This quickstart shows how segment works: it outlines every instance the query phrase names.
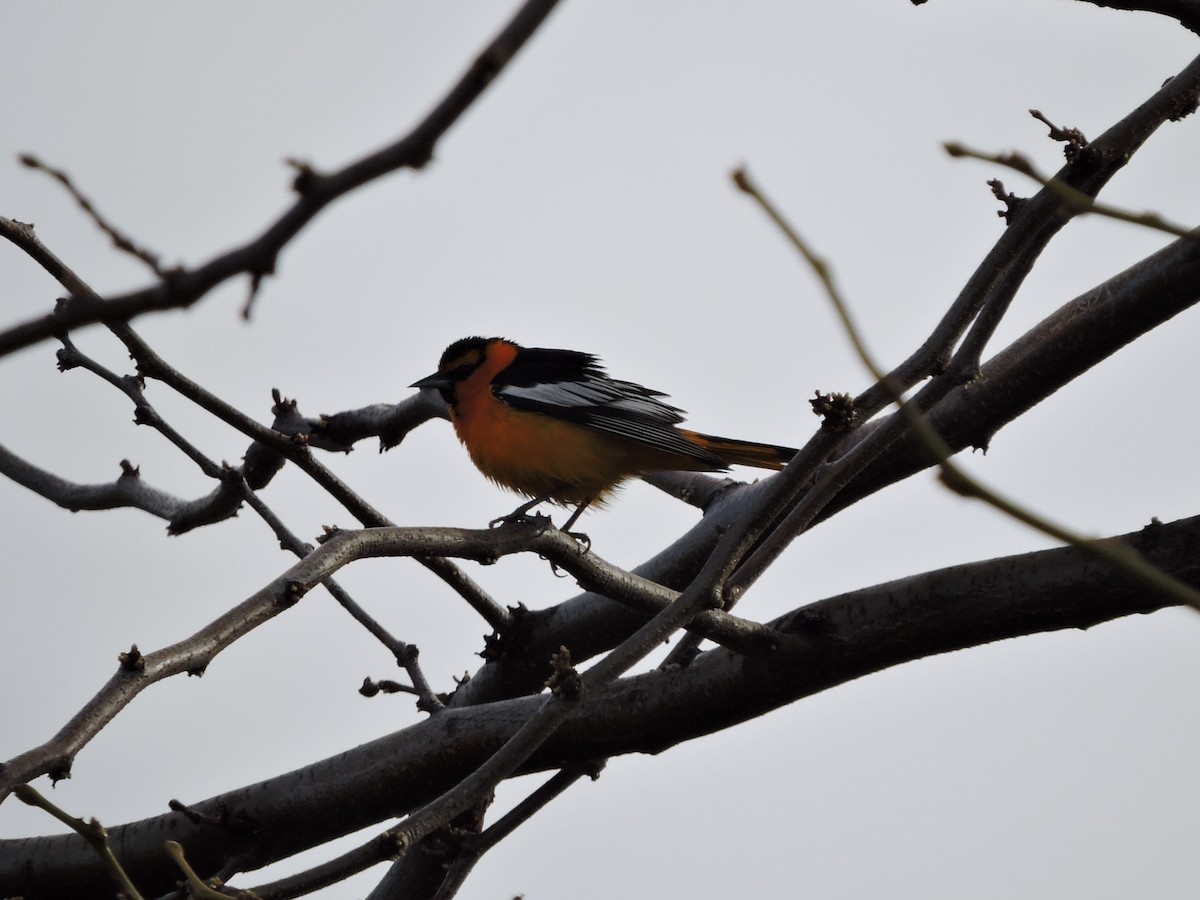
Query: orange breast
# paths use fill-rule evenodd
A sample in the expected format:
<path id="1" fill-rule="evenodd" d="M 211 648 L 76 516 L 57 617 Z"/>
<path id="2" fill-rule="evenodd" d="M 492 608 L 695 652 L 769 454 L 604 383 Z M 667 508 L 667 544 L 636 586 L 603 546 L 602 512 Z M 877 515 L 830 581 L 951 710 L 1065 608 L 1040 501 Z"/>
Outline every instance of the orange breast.
<path id="1" fill-rule="evenodd" d="M 470 401 L 460 393 L 458 414 L 452 417 L 456 432 L 480 471 L 495 482 L 532 498 L 549 495 L 559 503 L 575 504 L 603 494 L 638 470 L 631 467 L 625 442 L 545 415 L 518 410 L 496 400 L 489 392 L 484 396 L 475 395 Z"/>

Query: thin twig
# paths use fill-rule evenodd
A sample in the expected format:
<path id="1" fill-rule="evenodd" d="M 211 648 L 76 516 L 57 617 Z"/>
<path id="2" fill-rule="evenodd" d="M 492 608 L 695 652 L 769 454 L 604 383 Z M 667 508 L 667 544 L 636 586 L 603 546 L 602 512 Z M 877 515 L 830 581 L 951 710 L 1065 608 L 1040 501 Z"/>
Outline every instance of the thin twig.
<path id="1" fill-rule="evenodd" d="M 13 792 L 19 800 L 28 805 L 39 808 L 48 813 L 82 837 L 93 849 L 102 861 L 105 869 L 122 894 L 130 900 L 142 900 L 142 896 L 132 882 L 113 852 L 108 840 L 108 834 L 105 828 L 96 820 L 85 821 L 69 814 L 43 796 L 39 791 L 27 784 L 19 784 L 14 788 Z"/>
<path id="2" fill-rule="evenodd" d="M 293 534 L 249 486 L 237 470 L 218 465 L 166 423 L 146 398 L 142 379 L 119 376 L 76 348 L 68 336 L 63 336 L 64 348 L 58 354 L 60 369 L 80 367 L 95 374 L 119 389 L 134 402 L 137 411 L 135 419 L 139 424 L 150 425 L 197 464 L 204 473 L 220 482 L 218 493 L 229 495 L 232 501 L 223 505 L 232 516 L 243 500 L 248 502 L 275 534 L 283 548 L 303 559 L 313 548 Z M 443 706 L 419 667 L 417 647 L 395 638 L 372 617 L 334 579 L 326 579 L 322 584 L 348 613 L 391 651 L 398 664 L 405 668 L 414 684 L 414 691 L 419 697 L 418 708 L 432 712 Z M 195 515 L 188 517 L 186 505 L 172 517 L 169 532 L 178 534 L 200 523 Z M 215 519 L 212 506 L 206 502 L 207 522 Z"/>
<path id="3" fill-rule="evenodd" d="M 680 593 L 620 568 L 602 559 L 593 552 L 581 553 L 576 540 L 556 529 L 547 529 L 535 538 L 529 547 L 578 579 L 581 587 L 635 608 L 657 613 L 678 600 Z M 758 655 L 772 650 L 780 636 L 767 626 L 733 616 L 722 610 L 703 610 L 685 624 L 686 628 L 698 636 L 745 655 Z"/>
<path id="4" fill-rule="evenodd" d="M 948 142 L 943 145 L 948 155 L 957 158 L 971 158 L 1004 166 L 1027 176 L 1052 192 L 1076 214 L 1093 214 L 1133 224 L 1189 240 L 1200 241 L 1200 230 L 1172 223 L 1157 213 L 1148 211 L 1137 213 L 1099 202 L 1093 197 L 1063 182 L 1059 177 L 1041 174 L 1027 157 L 1017 152 L 991 154 L 969 148 L 957 142 Z"/>
<path id="5" fill-rule="evenodd" d="M 108 236 L 117 249 L 130 255 L 144 263 L 161 280 L 169 275 L 162 266 L 158 255 L 143 247 L 138 246 L 135 242 L 103 217 L 90 199 L 81 192 L 63 170 L 47 165 L 31 154 L 20 154 L 19 159 L 23 165 L 47 174 L 60 183 L 71 195 L 87 216 Z"/>
<path id="6" fill-rule="evenodd" d="M 177 865 L 183 874 L 188 887 L 188 897 L 200 898 L 200 900 L 229 900 L 229 898 L 246 898 L 246 900 L 253 900 L 252 895 L 242 891 L 227 893 L 215 890 L 202 879 L 193 869 L 187 860 L 182 845 L 175 841 L 165 841 L 164 849 Z"/>
<path id="7" fill-rule="evenodd" d="M 931 375 L 948 369 L 952 351 L 982 308 L 988 307 L 988 327 L 974 330 L 980 349 L 1042 251 L 1072 217 L 1059 198 L 1047 188 L 1038 194 L 1021 203 L 1021 214 L 1011 220 L 1007 229 L 974 271 L 945 314 L 921 346 L 890 373 L 892 382 L 906 390 Z M 1055 177 L 1091 197 L 1098 193 L 1162 124 L 1194 110 L 1200 90 L 1200 57 L 1196 58 L 1181 72 L 1157 89 L 1148 99 L 1088 144 L 1085 154 L 1087 166 L 1067 165 Z M 856 408 L 867 419 L 890 404 L 890 395 L 878 383 L 856 398 Z M 959 351 L 953 379 L 960 382 L 973 376 L 978 353 Z M 954 386 L 941 383 L 939 391 Z"/>
<path id="8" fill-rule="evenodd" d="M 387 557 L 455 557 L 487 562 L 518 552 L 556 552 L 557 536 L 542 535 L 536 526 L 488 530 L 388 528 L 333 532 L 321 545 L 267 585 L 187 639 L 152 653 L 138 655 L 137 666 L 123 666 L 98 693 L 48 742 L 23 753 L 0 767 L 0 800 L 14 786 L 50 772 L 65 777 L 75 756 L 111 719 L 149 685 L 178 674 L 203 672 L 215 657 L 251 631 L 283 612 L 345 565 L 360 559 Z M 666 606 L 657 616 L 678 615 L 679 600 Z M 575 565 L 564 556 L 563 566 Z M 625 591 L 635 590 L 632 580 Z"/>
<path id="9" fill-rule="evenodd" d="M 498 76 L 555 7 L 558 0 L 527 0 L 491 43 L 472 62 L 467 71 L 436 106 L 412 131 L 386 148 L 366 156 L 333 173 L 319 174 L 306 167 L 295 176 L 296 202 L 257 237 L 195 269 L 168 273 L 167 277 L 141 290 L 100 301 L 80 299 L 57 311 L 0 332 L 0 357 L 68 330 L 98 322 L 126 322 L 151 311 L 187 308 L 231 277 L 244 274 L 255 280 L 273 272 L 279 252 L 321 211 L 339 197 L 401 168 L 421 169 L 433 156 L 437 143 Z M 13 240 L 16 231 L 0 227 L 0 235 Z"/>
<path id="10" fill-rule="evenodd" d="M 261 425 L 184 375 L 165 361 L 127 323 L 115 322 L 107 326 L 125 345 L 138 364 L 140 374 L 163 382 L 191 401 L 254 440 L 292 462 L 340 503 L 365 527 L 391 526 L 390 520 L 315 459 L 303 440 Z M 502 632 L 510 623 L 510 616 L 477 583 L 447 559 L 418 558 L 417 562 L 430 570 L 456 591 L 495 629 Z M 75 296 L 98 297 L 92 288 L 70 268 L 45 247 L 28 226 L 17 228 L 23 248 Z M 203 518 L 211 498 L 189 506 L 190 527 L 216 520 Z M 277 397 L 276 404 L 282 414 L 290 415 L 296 411 L 289 402 Z M 260 489 L 270 481 L 268 477 L 255 486 Z M 261 460 L 258 472 L 269 467 Z M 254 450 L 253 445 L 247 456 L 248 462 Z"/>

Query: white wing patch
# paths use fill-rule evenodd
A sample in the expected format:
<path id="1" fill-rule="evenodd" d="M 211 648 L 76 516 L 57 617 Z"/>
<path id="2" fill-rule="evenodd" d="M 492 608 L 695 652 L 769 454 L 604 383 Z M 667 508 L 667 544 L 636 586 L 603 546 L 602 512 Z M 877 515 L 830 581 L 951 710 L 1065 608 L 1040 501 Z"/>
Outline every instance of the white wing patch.
<path id="1" fill-rule="evenodd" d="M 636 384 L 604 378 L 588 377 L 580 380 L 543 383 L 530 386 L 505 385 L 496 391 L 501 400 L 517 401 L 517 405 L 554 407 L 562 411 L 575 410 L 596 413 L 604 412 L 672 424 L 683 421 L 679 410 L 657 399 L 656 394 Z"/>
<path id="2" fill-rule="evenodd" d="M 719 458 L 685 438 L 675 426 L 684 420 L 681 410 L 658 399 L 666 395 L 631 382 L 615 380 L 601 374 L 586 373 L 576 379 L 525 385 L 504 385 L 495 389 L 497 398 L 519 408 L 573 421 L 587 428 L 632 440 L 695 460 L 714 472 L 728 469 Z"/>

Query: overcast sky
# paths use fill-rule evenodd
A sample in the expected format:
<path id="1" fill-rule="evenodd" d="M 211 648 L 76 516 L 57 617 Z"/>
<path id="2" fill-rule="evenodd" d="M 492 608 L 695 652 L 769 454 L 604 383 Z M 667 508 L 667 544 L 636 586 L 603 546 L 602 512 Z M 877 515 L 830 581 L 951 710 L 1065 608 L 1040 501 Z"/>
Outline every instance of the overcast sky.
<path id="1" fill-rule="evenodd" d="M 191 310 L 141 319 L 136 327 L 170 363 L 264 423 L 277 386 L 309 415 L 401 400 L 453 339 L 475 333 L 599 353 L 615 375 L 668 391 L 700 430 L 799 446 L 817 425 L 806 404 L 814 390 L 859 392 L 868 382 L 812 276 L 727 176 L 743 162 L 833 266 L 879 358 L 895 364 L 917 346 L 1003 229 L 986 179 L 1029 194 L 1020 176 L 942 152 L 946 139 L 991 151 L 1022 149 L 1050 172 L 1062 158 L 1028 108 L 1097 136 L 1200 53 L 1198 39 L 1170 21 L 1062 0 L 859 0 L 839 3 L 566 2 L 476 107 L 447 136 L 424 172 L 397 174 L 334 205 L 285 250 L 248 323 L 239 318 L 246 283 L 229 283 Z M 1021 639 L 897 667 L 657 756 L 614 759 L 598 783 L 580 783 L 482 861 L 461 895 L 468 900 L 641 897 L 1195 898 L 1200 885 L 1199 617 L 1177 609 L 1075 632 Z M 57 184 L 15 162 L 26 151 L 67 170 L 112 221 L 170 261 L 193 266 L 255 235 L 290 202 L 288 157 L 331 169 L 398 137 L 429 110 L 517 5 L 513 3 L 100 4 L 77 2 L 6 7 L 1 54 L 0 215 L 36 223 L 41 239 L 102 293 L 145 285 L 146 269 L 112 249 Z M 0 480 L 0 552 L 7 584 L 0 649 L 0 760 L 46 740 L 100 687 L 131 642 L 148 652 L 189 635 L 292 564 L 253 514 L 175 539 L 140 511 L 71 514 Z M 405 696 L 364 700 L 354 692 L 364 676 L 391 677 L 389 655 L 319 592 L 221 655 L 203 679 L 176 679 L 145 692 L 86 748 L 52 798 L 75 814 L 117 825 L 301 766 L 419 720 Z M 991 484 L 1084 532 L 1109 535 L 1196 513 L 1195 350 L 1200 313 L 1189 311 L 1039 406 L 967 463 Z M 927 473 L 858 505 L 799 541 L 743 601 L 742 614 L 767 620 L 805 601 L 932 568 L 1051 545 L 988 509 L 945 494 Z M 108 482 L 128 457 L 153 486 L 190 498 L 210 490 L 202 475 L 152 431 L 136 427 L 126 398 L 81 370 L 59 375 L 49 341 L 0 362 L 0 444 L 69 480 Z M 445 422 L 431 422 L 386 456 L 369 444 L 328 464 L 399 524 L 479 526 L 515 504 L 473 470 Z M 484 623 L 416 565 L 381 560 L 346 571 L 342 582 L 400 637 L 420 645 L 425 671 L 440 691 L 478 665 Z M 995 342 L 999 348 L 1069 299 L 1168 241 L 1119 222 L 1076 221 L 1042 257 Z M 1196 117 L 1165 127 L 1113 182 L 1104 199 L 1194 225 L 1200 217 L 1200 134 Z M 601 556 L 632 567 L 696 519 L 694 511 L 639 483 L 581 523 Z M 14 247 L 0 246 L 3 326 L 45 313 L 62 290 Z M 263 494 L 299 535 L 353 522 L 303 476 L 287 470 Z M 471 571 L 501 602 L 545 607 L 575 592 L 532 560 Z M 239 461 L 247 440 L 152 383 L 149 397 L 179 429 L 215 459 Z M 0 836 L 58 832 L 49 818 L 9 800 L 0 807 Z M 116 341 L 93 328 L 78 334 L 79 346 L 121 372 L 129 363 Z M 315 896 L 362 897 L 381 868 Z M 298 867 L 296 861 L 238 879 L 245 887 Z M 537 784 L 526 778 L 500 793 L 510 804 Z"/>

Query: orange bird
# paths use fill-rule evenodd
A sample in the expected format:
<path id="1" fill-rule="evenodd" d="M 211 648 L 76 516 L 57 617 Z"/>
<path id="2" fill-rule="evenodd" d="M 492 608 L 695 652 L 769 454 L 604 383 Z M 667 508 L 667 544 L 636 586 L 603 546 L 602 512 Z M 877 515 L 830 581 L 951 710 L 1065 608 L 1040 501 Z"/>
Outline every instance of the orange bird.
<path id="1" fill-rule="evenodd" d="M 477 468 L 492 481 L 533 499 L 497 522 L 519 519 L 540 502 L 577 507 L 562 529 L 568 530 L 590 504 L 603 502 L 606 495 L 628 478 L 655 471 L 727 471 L 732 464 L 779 470 L 798 452 L 788 447 L 722 438 L 679 428 L 683 411 L 662 401 L 666 395 L 634 383 L 610 378 L 594 355 L 573 350 L 526 348 L 503 338 L 468 337 L 451 344 L 441 356 L 437 372 L 414 383 L 412 387 L 437 390 L 447 403 L 455 430 Z"/>

